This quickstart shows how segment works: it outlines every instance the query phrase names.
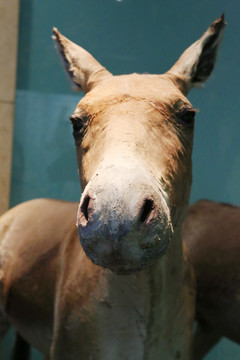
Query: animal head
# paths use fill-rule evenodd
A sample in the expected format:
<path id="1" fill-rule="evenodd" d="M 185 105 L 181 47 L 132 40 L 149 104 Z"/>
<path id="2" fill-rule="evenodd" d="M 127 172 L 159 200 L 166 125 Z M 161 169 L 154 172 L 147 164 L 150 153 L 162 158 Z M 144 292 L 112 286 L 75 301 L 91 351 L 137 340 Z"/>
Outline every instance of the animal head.
<path id="1" fill-rule="evenodd" d="M 54 27 L 53 36 L 60 56 L 74 86 L 86 94 L 81 100 L 70 118 L 73 126 L 73 134 L 75 141 L 80 179 L 83 189 L 77 217 L 77 222 L 81 244 L 87 255 L 94 263 L 119 273 L 129 273 L 146 267 L 166 252 L 170 241 L 181 226 L 187 208 L 191 184 L 191 162 L 195 109 L 186 97 L 191 88 L 201 85 L 206 81 L 214 67 L 225 24 L 223 15 L 212 23 L 200 39 L 187 48 L 170 70 L 161 75 L 137 74 L 114 76 L 107 70 L 88 52 L 65 37 Z"/>

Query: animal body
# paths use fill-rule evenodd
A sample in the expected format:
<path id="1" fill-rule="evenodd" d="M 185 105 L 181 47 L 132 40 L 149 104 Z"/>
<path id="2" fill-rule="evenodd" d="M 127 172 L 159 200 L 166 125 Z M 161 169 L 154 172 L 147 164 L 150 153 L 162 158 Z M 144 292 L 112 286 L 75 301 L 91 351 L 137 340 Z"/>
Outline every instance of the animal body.
<path id="1" fill-rule="evenodd" d="M 239 263 L 240 253 L 240 207 L 217 203 L 204 200 L 197 203 L 190 207 L 183 228 L 183 237 L 187 250 L 189 260 L 193 267 L 196 280 L 196 317 L 198 321 L 198 325 L 195 337 L 194 348 L 194 360 L 201 360 L 208 351 L 224 336 L 235 342 L 240 343 L 240 324 L 239 320 L 240 306 L 239 290 L 240 278 L 240 267 Z"/>
<path id="2" fill-rule="evenodd" d="M 0 226 L 1 302 L 2 334 L 10 321 L 23 338 L 52 360 L 91 359 L 97 360 L 128 359 L 134 360 L 177 359 L 191 359 L 192 328 L 194 317 L 194 285 L 189 264 L 184 253 L 182 241 L 182 224 L 187 211 L 191 184 L 191 159 L 195 110 L 186 97 L 191 88 L 204 82 L 210 74 L 214 66 L 225 23 L 222 16 L 212 24 L 199 40 L 189 47 L 170 70 L 162 75 L 130 75 L 114 76 L 109 72 L 85 50 L 73 43 L 54 29 L 54 39 L 64 64 L 74 84 L 86 93 L 71 116 L 76 147 L 80 178 L 83 191 L 77 212 L 76 205 L 66 203 L 64 207 L 57 202 L 49 203 L 45 212 L 40 215 L 39 203 L 34 202 L 22 209 L 15 208 L 2 217 Z M 73 205 L 77 214 L 77 224 L 81 247 L 73 225 Z"/>
<path id="3" fill-rule="evenodd" d="M 239 292 L 240 212 L 240 207 L 203 200 L 190 206 L 183 227 L 183 238 L 186 256 L 194 270 L 197 291 L 196 302 L 196 319 L 198 323 L 194 341 L 194 347 L 193 360 L 203 359 L 207 352 L 224 336 L 240 344 L 239 332 L 240 326 L 237 315 L 240 310 Z M 78 204 L 50 199 L 36 199 L 22 204 L 7 212 L 1 219 L 0 224 L 15 223 L 9 234 L 9 247 L 17 245 L 18 239 L 22 239 L 22 246 L 27 250 L 29 246 L 33 247 L 31 257 L 35 257 L 27 267 L 22 266 L 30 260 L 22 256 L 18 260 L 14 277 L 28 279 L 24 281 L 25 287 L 14 287 L 19 299 L 19 293 L 28 298 L 39 299 L 40 304 L 31 301 L 27 311 L 21 317 L 21 322 L 19 327 L 15 323 L 15 329 L 26 327 L 25 331 L 21 332 L 26 339 L 30 339 L 31 328 L 27 330 L 34 314 L 34 321 L 35 335 L 44 340 L 50 348 L 52 335 L 44 332 L 53 325 L 53 300 L 44 308 L 43 298 L 52 299 L 56 288 L 60 262 L 53 263 L 59 255 L 61 245 L 70 238 L 78 245 L 79 241 L 75 220 Z M 90 262 L 85 253 L 81 250 L 82 259 L 80 265 L 80 270 L 83 274 L 80 292 L 87 294 L 92 283 L 93 270 L 103 271 Z M 16 307 L 20 314 L 26 306 L 15 302 L 8 308 L 9 314 L 16 309 L 11 310 L 11 306 Z M 9 320 L 7 316 L 5 323 L 1 323 L 2 336 L 9 326 Z M 32 213 L 35 226 L 26 232 L 26 228 L 29 228 L 29 217 Z M 19 359 L 19 348 L 21 352 L 21 359 L 25 359 L 22 351 L 23 347 L 19 346 L 16 351 L 15 359 Z M 39 278 L 45 280 L 50 269 L 51 282 L 39 283 Z M 91 300 L 91 293 L 85 298 L 86 304 Z M 36 283 L 42 288 L 40 294 Z"/>

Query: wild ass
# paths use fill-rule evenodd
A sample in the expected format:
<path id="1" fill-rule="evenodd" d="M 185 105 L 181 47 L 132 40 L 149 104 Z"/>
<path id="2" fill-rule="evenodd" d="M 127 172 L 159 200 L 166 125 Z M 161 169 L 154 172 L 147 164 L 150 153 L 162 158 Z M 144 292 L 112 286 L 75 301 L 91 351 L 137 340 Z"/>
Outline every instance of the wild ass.
<path id="1" fill-rule="evenodd" d="M 204 82 L 210 74 L 215 62 L 225 23 L 223 16 L 213 23 L 198 41 L 188 48 L 172 68 L 163 75 L 133 75 L 114 76 L 98 63 L 89 53 L 66 38 L 54 28 L 54 38 L 65 66 L 74 84 L 87 93 L 78 105 L 71 118 L 76 145 L 81 184 L 84 190 L 80 202 L 77 218 L 78 230 L 83 251 L 72 227 L 72 214 L 64 209 L 64 224 L 51 217 L 48 224 L 38 220 L 38 213 L 31 210 L 28 216 L 32 223 L 25 227 L 22 237 L 17 219 L 26 216 L 14 209 L 1 218 L 1 295 L 3 324 L 9 319 L 23 338 L 53 360 L 88 359 L 137 359 L 191 359 L 192 328 L 194 315 L 194 287 L 189 266 L 184 256 L 181 233 L 182 223 L 186 214 L 191 183 L 191 158 L 195 110 L 185 96 L 191 88 Z M 49 227 L 54 227 L 56 231 L 50 244 L 47 237 Z M 31 239 L 32 227 L 40 234 L 35 239 Z M 41 234 L 46 231 L 46 237 Z"/>
<path id="2" fill-rule="evenodd" d="M 196 299 L 196 319 L 198 323 L 197 330 L 194 337 L 194 345 L 193 360 L 201 360 L 214 345 L 224 336 L 240 344 L 240 324 L 237 316 L 240 312 L 239 292 L 240 274 L 239 268 L 240 238 L 240 207 L 203 200 L 189 207 L 187 215 L 183 225 L 183 238 L 186 256 L 193 268 L 196 281 L 197 294 Z M 39 305 L 31 301 L 28 315 L 20 325 L 21 328 L 32 322 L 32 314 L 39 319 L 35 325 L 39 332 L 49 327 L 52 322 L 53 299 L 56 286 L 57 272 L 56 261 L 61 243 L 73 238 L 78 244 L 78 233 L 75 224 L 75 220 L 78 204 L 50 199 L 36 199 L 17 206 L 4 215 L 0 220 L 0 226 L 12 223 L 14 218 L 14 225 L 9 233 L 10 246 L 16 247 L 16 232 L 21 240 L 21 247 L 27 247 L 34 241 L 34 258 L 29 271 L 30 275 L 28 284 L 24 279 L 25 288 L 16 290 L 26 291 L 42 278 L 45 280 L 49 261 L 53 264 L 49 286 L 43 286 L 41 293 L 38 289 L 32 291 L 39 300 Z M 15 354 L 11 360 L 27 360 L 29 350 L 27 344 L 22 340 L 18 338 Z M 83 253 L 83 264 L 87 264 L 83 275 L 86 282 L 92 274 L 91 270 L 93 266 Z M 44 296 L 51 300 L 45 309 L 41 311 L 42 318 L 36 312 L 36 307 L 43 309 Z M 29 231 L 29 216 L 34 224 Z M 18 268 L 22 269 L 25 258 L 19 263 Z M 20 306 L 15 300 L 11 307 Z M 8 326 L 8 320 L 0 325 Z M 38 264 L 35 271 L 33 263 Z M 2 333 L 5 327 L 1 327 Z M 23 304 L 23 309 L 27 306 Z"/>

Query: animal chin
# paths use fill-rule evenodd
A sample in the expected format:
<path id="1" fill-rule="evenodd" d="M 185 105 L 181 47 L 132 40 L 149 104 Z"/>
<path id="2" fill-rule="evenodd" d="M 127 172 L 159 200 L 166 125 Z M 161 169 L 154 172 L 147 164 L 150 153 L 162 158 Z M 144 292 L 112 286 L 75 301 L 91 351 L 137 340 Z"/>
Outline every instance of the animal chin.
<path id="1" fill-rule="evenodd" d="M 103 261 L 93 261 L 93 259 L 91 259 L 95 264 L 104 268 L 110 270 L 118 275 L 129 275 L 136 272 L 140 271 L 147 267 L 150 264 L 141 263 L 137 264 L 122 263 L 116 264 L 116 262 L 109 261 L 111 262 L 106 261 L 106 259 Z"/>
<path id="2" fill-rule="evenodd" d="M 88 241 L 81 239 L 81 243 L 84 250 L 89 259 L 95 264 L 103 268 L 108 269 L 120 275 L 127 275 L 135 272 L 140 271 L 152 265 L 155 261 L 166 253 L 170 240 L 171 239 L 166 239 L 160 244 L 155 244 L 151 247 L 139 248 L 140 247 L 130 249 L 126 248 L 119 247 L 118 249 L 107 249 L 103 247 L 101 249 L 106 251 L 98 251 L 99 249 L 94 248 L 89 245 Z"/>
<path id="3" fill-rule="evenodd" d="M 108 268 L 112 271 L 118 275 L 130 275 L 136 272 L 143 270 L 145 268 L 141 265 L 137 266 L 139 267 L 132 268 L 122 267 L 118 267 Z"/>

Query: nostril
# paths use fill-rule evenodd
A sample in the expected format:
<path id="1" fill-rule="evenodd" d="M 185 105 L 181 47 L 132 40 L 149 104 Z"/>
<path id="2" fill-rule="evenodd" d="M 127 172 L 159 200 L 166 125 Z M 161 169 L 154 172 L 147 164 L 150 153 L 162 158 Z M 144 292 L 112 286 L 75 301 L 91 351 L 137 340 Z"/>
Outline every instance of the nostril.
<path id="1" fill-rule="evenodd" d="M 139 219 L 140 223 L 148 222 L 147 221 L 151 219 L 151 214 L 152 214 L 155 207 L 154 202 L 152 199 L 145 199 L 144 202 L 143 207 L 142 207 Z"/>
<path id="2" fill-rule="evenodd" d="M 88 208 L 90 200 L 90 197 L 88 196 L 86 196 L 83 203 L 81 207 L 82 214 L 83 214 L 86 220 L 87 222 L 88 220 L 88 215 L 89 217 Z"/>
<path id="3" fill-rule="evenodd" d="M 91 200 L 90 196 L 87 195 L 84 200 L 80 208 L 79 221 L 79 222 L 82 226 L 86 226 L 87 223 L 89 219 L 90 211 L 90 200 Z"/>

